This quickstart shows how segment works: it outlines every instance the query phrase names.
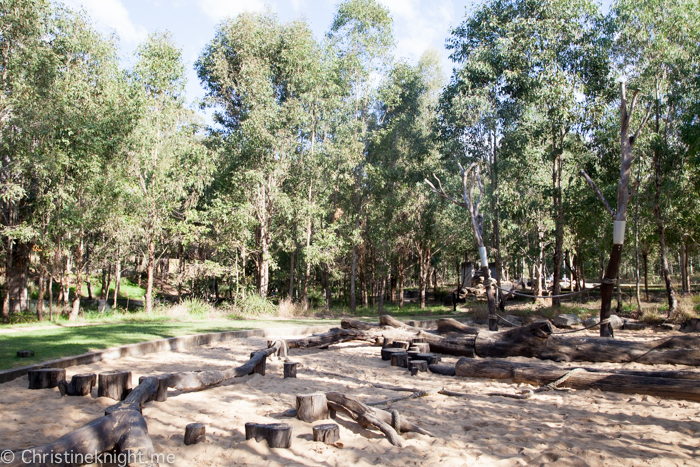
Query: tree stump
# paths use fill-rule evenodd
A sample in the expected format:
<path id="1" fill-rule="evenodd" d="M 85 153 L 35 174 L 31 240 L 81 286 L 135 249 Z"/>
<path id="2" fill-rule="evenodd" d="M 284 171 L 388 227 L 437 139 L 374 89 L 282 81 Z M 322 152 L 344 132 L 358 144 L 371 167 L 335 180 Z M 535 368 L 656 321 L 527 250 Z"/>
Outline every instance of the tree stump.
<path id="1" fill-rule="evenodd" d="M 245 424 L 246 440 L 254 438 L 259 443 L 262 439 L 266 440 L 270 448 L 287 448 L 291 447 L 293 431 L 293 426 L 284 423 L 262 424 L 249 422 Z"/>
<path id="2" fill-rule="evenodd" d="M 132 386 L 132 373 L 129 371 L 110 371 L 106 372 L 100 373 L 98 377 L 98 397 L 108 397 L 118 401 L 124 400 L 128 395 Z"/>
<path id="3" fill-rule="evenodd" d="M 62 368 L 43 368 L 41 369 L 28 370 L 28 375 L 29 389 L 37 389 L 52 388 L 58 386 L 58 382 L 65 380 L 66 371 Z"/>
<path id="4" fill-rule="evenodd" d="M 35 352 L 30 350 L 19 350 L 21 351 L 17 351 L 17 357 L 22 358 L 26 358 L 33 357 L 35 354 Z"/>
<path id="5" fill-rule="evenodd" d="M 88 374 L 83 374 L 73 375 L 70 382 L 63 381 L 59 382 L 58 386 L 62 397 L 66 395 L 71 396 L 85 396 L 90 395 L 92 388 L 96 385 L 97 377 L 93 372 Z"/>
<path id="6" fill-rule="evenodd" d="M 313 427 L 313 440 L 322 442 L 326 444 L 333 444 L 339 440 L 339 425 L 332 423 L 327 424 L 323 424 L 317 425 Z"/>
<path id="7" fill-rule="evenodd" d="M 430 345 L 427 343 L 414 343 L 410 346 L 412 347 L 408 350 L 415 350 L 421 353 L 429 353 L 430 351 Z"/>
<path id="8" fill-rule="evenodd" d="M 406 350 L 408 349 L 410 345 L 409 342 L 405 341 L 394 341 L 392 345 L 394 347 L 392 348 L 397 348 L 401 349 Z"/>
<path id="9" fill-rule="evenodd" d="M 204 424 L 200 423 L 191 423 L 186 426 L 185 434 L 184 439 L 184 445 L 190 445 L 195 444 L 205 440 L 206 436 L 206 428 Z"/>
<path id="10" fill-rule="evenodd" d="M 423 360 L 427 361 L 429 365 L 433 365 L 438 363 L 440 360 L 440 356 L 439 358 L 436 354 L 430 353 L 420 353 L 418 354 L 411 359 L 416 360 Z"/>
<path id="11" fill-rule="evenodd" d="M 324 393 L 313 393 L 309 394 L 296 395 L 297 418 L 308 423 L 318 420 L 329 418 L 329 414 L 327 400 Z"/>
<path id="12" fill-rule="evenodd" d="M 421 343 L 426 343 L 426 342 L 425 338 L 412 338 L 411 342 L 412 344 Z"/>
<path id="13" fill-rule="evenodd" d="M 266 358 L 264 358 L 258 363 L 257 363 L 253 370 L 252 370 L 250 374 L 254 374 L 256 373 L 265 376 L 266 366 Z M 255 352 L 250 353 L 250 358 L 254 358 Z"/>
<path id="14" fill-rule="evenodd" d="M 412 360 L 409 364 L 409 369 L 411 373 L 411 376 L 415 376 L 418 372 L 418 371 L 427 372 L 428 370 L 428 363 L 424 360 Z"/>
<path id="15" fill-rule="evenodd" d="M 420 352 L 416 350 L 408 350 L 410 351 L 406 352 L 409 360 L 411 360 L 415 359 L 415 357 L 421 353 L 422 352 Z"/>
<path id="16" fill-rule="evenodd" d="M 393 345 L 394 339 L 386 337 L 384 337 L 383 340 L 382 348 L 392 347 Z"/>
<path id="17" fill-rule="evenodd" d="M 406 368 L 408 363 L 408 354 L 405 352 L 401 352 L 399 353 L 393 353 L 391 356 L 391 366 L 396 366 Z"/>
<path id="18" fill-rule="evenodd" d="M 390 361 L 389 360 L 391 359 L 391 355 L 394 353 L 398 353 L 405 352 L 405 349 L 399 348 L 384 348 L 381 350 L 381 354 L 382 360 Z"/>
<path id="19" fill-rule="evenodd" d="M 299 365 L 295 362 L 285 362 L 283 368 L 284 374 L 284 378 L 296 378 L 297 372 L 297 365 Z"/>
<path id="20" fill-rule="evenodd" d="M 153 376 L 158 379 L 158 387 L 155 394 L 148 398 L 145 402 L 149 402 L 154 400 L 160 402 L 167 401 L 167 395 L 170 379 L 171 374 L 162 374 Z M 139 379 L 139 384 L 140 384 L 149 376 L 140 376 Z"/>

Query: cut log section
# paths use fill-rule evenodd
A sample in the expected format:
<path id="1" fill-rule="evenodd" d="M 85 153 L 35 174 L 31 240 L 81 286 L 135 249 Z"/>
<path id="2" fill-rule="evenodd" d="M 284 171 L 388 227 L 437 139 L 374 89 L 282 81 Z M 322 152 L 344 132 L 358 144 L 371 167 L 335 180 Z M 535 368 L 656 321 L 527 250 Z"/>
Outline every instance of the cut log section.
<path id="1" fill-rule="evenodd" d="M 62 397 L 66 395 L 71 396 L 85 396 L 90 395 L 92 388 L 97 384 L 97 376 L 92 373 L 88 374 L 83 374 L 73 375 L 69 384 L 64 380 L 58 383 L 58 387 Z"/>
<path id="2" fill-rule="evenodd" d="M 263 358 L 259 359 L 259 361 L 258 361 L 253 369 L 250 374 L 259 374 L 263 376 L 265 376 L 266 370 L 266 365 L 267 355 Z M 250 355 L 251 360 L 252 359 L 256 356 L 256 352 L 252 352 Z"/>
<path id="3" fill-rule="evenodd" d="M 269 424 L 261 424 L 248 422 L 245 425 L 246 440 L 254 439 L 258 442 L 266 440 L 270 448 L 290 448 L 292 443 L 293 428 L 291 425 L 283 423 Z"/>
<path id="4" fill-rule="evenodd" d="M 408 365 L 408 355 L 405 351 L 400 353 L 393 353 L 391 356 L 391 366 L 396 366 L 406 368 Z"/>
<path id="5" fill-rule="evenodd" d="M 296 378 L 297 374 L 297 365 L 299 365 L 295 362 L 285 362 L 283 366 L 283 377 L 286 378 Z"/>
<path id="6" fill-rule="evenodd" d="M 434 365 L 440 362 L 440 357 L 435 354 L 431 353 L 420 353 L 412 357 L 412 360 L 425 360 L 430 365 Z"/>
<path id="7" fill-rule="evenodd" d="M 392 347 L 406 350 L 408 349 L 410 345 L 409 342 L 405 341 L 393 341 Z"/>
<path id="8" fill-rule="evenodd" d="M 592 389 L 629 394 L 643 394 L 666 398 L 696 401 L 700 401 L 700 387 L 697 380 L 675 379 L 649 376 L 634 375 L 601 371 L 591 372 L 581 368 L 558 386 L 579 389 Z M 516 383 L 525 383 L 539 385 L 549 384 L 570 372 L 573 368 L 562 368 L 551 365 L 541 364 L 521 363 L 499 360 L 476 360 L 463 358 L 458 361 L 455 368 L 457 376 L 474 377 L 496 379 L 511 379 Z"/>
<path id="9" fill-rule="evenodd" d="M 26 358 L 33 357 L 35 354 L 35 352 L 30 350 L 19 350 L 21 351 L 17 351 L 17 357 L 22 358 Z"/>
<path id="10" fill-rule="evenodd" d="M 411 346 L 410 350 L 415 350 L 419 352 L 420 353 L 429 353 L 430 351 L 430 345 L 427 343 L 415 343 Z"/>
<path id="11" fill-rule="evenodd" d="M 196 444 L 206 439 L 206 426 L 201 423 L 191 423 L 186 426 L 184 441 L 184 445 L 191 445 Z"/>
<path id="12" fill-rule="evenodd" d="M 296 396 L 297 417 L 302 420 L 308 423 L 315 421 L 329 418 L 328 406 L 326 396 L 324 393 L 312 393 L 310 394 L 304 394 Z"/>
<path id="13" fill-rule="evenodd" d="M 98 377 L 98 397 L 107 397 L 119 401 L 125 399 L 129 393 L 132 386 L 132 373 L 129 371 L 110 371 L 106 372 L 100 373 Z"/>
<path id="14" fill-rule="evenodd" d="M 333 444 L 340 440 L 339 433 L 339 425 L 332 423 L 327 424 L 323 424 L 317 425 L 313 427 L 313 440 L 327 444 Z"/>
<path id="15" fill-rule="evenodd" d="M 409 362 L 409 368 L 411 375 L 411 376 L 415 376 L 419 371 L 422 372 L 427 372 L 428 370 L 428 362 L 424 360 L 413 360 Z"/>
<path id="16" fill-rule="evenodd" d="M 392 347 L 388 348 L 382 348 L 381 351 L 381 356 L 382 360 L 388 361 L 391 359 L 391 355 L 395 353 L 405 353 L 406 351 L 405 349 L 401 348 L 395 348 Z"/>
<path id="17" fill-rule="evenodd" d="M 66 371 L 62 368 L 44 368 L 40 369 L 33 369 L 28 371 L 28 389 L 41 389 L 57 387 L 59 382 L 65 380 Z"/>
<path id="18" fill-rule="evenodd" d="M 373 427 L 379 430 L 386 435 L 390 443 L 396 446 L 401 446 L 401 438 L 392 426 L 392 413 L 369 406 L 361 402 L 356 399 L 337 392 L 330 392 L 325 394 L 328 401 L 328 406 L 335 411 L 349 416 L 364 428 Z M 407 421 L 404 417 L 400 417 L 399 426 L 401 432 L 417 432 L 429 436 L 434 437 L 431 433 Z"/>
<path id="19" fill-rule="evenodd" d="M 426 343 L 425 339 L 423 338 L 413 338 L 411 341 L 412 344 L 422 343 Z"/>

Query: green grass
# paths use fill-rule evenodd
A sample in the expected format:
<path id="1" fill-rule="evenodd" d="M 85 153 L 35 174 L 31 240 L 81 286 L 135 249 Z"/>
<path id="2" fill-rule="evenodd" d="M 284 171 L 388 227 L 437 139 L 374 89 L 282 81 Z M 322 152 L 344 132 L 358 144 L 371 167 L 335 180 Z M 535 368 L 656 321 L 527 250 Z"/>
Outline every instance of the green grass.
<path id="1" fill-rule="evenodd" d="M 164 338 L 203 333 L 293 326 L 334 325 L 338 324 L 340 320 L 297 319 L 241 320 L 219 319 L 208 319 L 179 321 L 157 316 L 149 320 L 144 314 L 139 318 L 134 319 L 130 322 L 108 322 L 98 325 L 69 326 L 44 323 L 46 327 L 28 327 L 21 329 L 7 329 L 0 333 L 0 369 L 5 369 L 34 364 L 63 357 L 77 355 L 90 351 Z M 21 359 L 16 356 L 17 350 L 35 350 L 35 357 Z"/>
<path id="2" fill-rule="evenodd" d="M 123 298 L 142 299 L 145 295 L 146 291 L 145 287 L 140 287 L 129 279 L 124 277 L 122 277 L 120 281 L 119 296 Z M 102 282 L 96 278 L 92 277 L 91 280 L 93 297 L 99 297 L 101 295 L 102 287 Z M 113 297 L 115 286 L 114 280 L 110 283 L 109 290 L 110 298 Z M 87 285 L 85 283 L 82 288 L 82 297 L 88 297 Z"/>

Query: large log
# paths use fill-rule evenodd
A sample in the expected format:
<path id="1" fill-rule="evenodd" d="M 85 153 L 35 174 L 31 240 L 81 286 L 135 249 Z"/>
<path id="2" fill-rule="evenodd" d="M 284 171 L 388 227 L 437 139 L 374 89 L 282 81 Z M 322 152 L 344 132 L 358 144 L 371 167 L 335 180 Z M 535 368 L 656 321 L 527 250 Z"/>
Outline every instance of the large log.
<path id="1" fill-rule="evenodd" d="M 304 338 L 287 340 L 288 348 L 298 348 L 303 349 L 325 347 L 333 344 L 355 340 L 362 340 L 376 342 L 377 336 L 365 333 L 361 330 L 334 328 L 325 333 L 317 334 Z"/>
<path id="2" fill-rule="evenodd" d="M 586 369 L 581 368 L 558 386 L 579 389 L 598 389 L 606 391 L 629 394 L 643 394 L 666 398 L 696 401 L 700 401 L 700 386 L 696 380 L 675 379 L 652 376 L 641 376 L 642 372 L 633 375 L 629 374 L 607 372 L 603 370 L 593 372 Z M 511 379 L 516 383 L 525 383 L 539 385 L 546 385 L 560 378 L 570 372 L 574 368 L 562 368 L 551 365 L 527 363 L 519 363 L 502 360 L 478 360 L 463 358 L 457 362 L 455 369 L 456 376 L 473 377 L 496 379 Z M 648 372 L 652 375 L 656 372 Z"/>
<path id="3" fill-rule="evenodd" d="M 254 372 L 256 368 L 260 369 L 267 356 L 277 352 L 281 345 L 281 341 L 277 341 L 274 345 L 266 349 L 260 350 L 252 353 L 250 360 L 240 367 L 223 370 L 184 372 L 171 374 L 168 379 L 168 385 L 173 388 L 185 391 L 201 389 L 215 385 L 232 378 L 245 376 Z"/>
<path id="4" fill-rule="evenodd" d="M 501 358 L 515 356 L 521 356 L 558 361 L 623 362 L 633 362 L 649 364 L 671 364 L 700 365 L 700 338 L 692 336 L 673 336 L 669 338 L 633 342 L 615 339 L 596 337 L 572 337 L 561 335 L 553 335 L 553 327 L 547 320 L 497 333 L 482 333 L 475 337 L 475 354 L 481 357 Z"/>
<path id="5" fill-rule="evenodd" d="M 437 332 L 442 333 L 457 332 L 465 334 L 472 334 L 476 335 L 479 334 L 479 329 L 477 328 L 467 326 L 451 318 L 444 318 L 438 320 L 437 327 Z"/>
<path id="6" fill-rule="evenodd" d="M 141 465 L 153 465 L 154 455 L 153 445 L 149 435 L 146 423 L 140 411 L 140 406 L 143 401 L 156 391 L 158 382 L 155 378 L 148 378 L 131 392 L 125 400 L 107 409 L 107 414 L 77 429 L 46 445 L 15 451 L 14 461 L 10 462 L 10 466 L 74 466 L 95 463 L 95 454 L 103 454 L 102 460 L 109 464 L 114 464 L 134 466 Z"/>
<path id="7" fill-rule="evenodd" d="M 349 416 L 364 428 L 375 427 L 384 433 L 392 445 L 401 446 L 401 438 L 392 426 L 392 415 L 391 413 L 365 404 L 352 397 L 336 392 L 328 392 L 326 396 L 329 408 L 337 412 L 343 413 Z M 400 417 L 399 427 L 401 432 L 417 432 L 428 436 L 435 437 L 431 433 Z"/>

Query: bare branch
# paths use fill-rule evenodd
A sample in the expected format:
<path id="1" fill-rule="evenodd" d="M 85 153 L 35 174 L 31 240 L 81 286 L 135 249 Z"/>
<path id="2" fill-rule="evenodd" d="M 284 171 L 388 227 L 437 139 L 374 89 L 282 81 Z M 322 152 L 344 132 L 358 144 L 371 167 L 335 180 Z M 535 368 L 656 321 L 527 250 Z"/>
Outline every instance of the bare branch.
<path id="1" fill-rule="evenodd" d="M 650 118 L 652 110 L 652 105 L 650 104 L 647 109 L 647 111 L 639 126 L 636 131 L 635 131 L 633 136 L 634 140 L 636 140 L 641 130 L 645 125 L 649 118 Z"/>
<path id="2" fill-rule="evenodd" d="M 429 186 L 432 191 L 442 197 L 450 201 L 456 205 L 462 207 L 467 207 L 466 204 L 460 202 L 456 200 L 447 194 L 444 190 L 438 177 L 433 174 L 438 182 L 440 189 L 438 190 L 433 183 L 430 182 L 427 178 L 424 180 Z"/>
<path id="3" fill-rule="evenodd" d="M 604 205 L 606 209 L 610 214 L 610 215 L 614 217 L 616 215 L 612 209 L 603 195 L 596 186 L 592 179 L 589 176 L 582 168 L 580 172 L 584 177 L 595 193 Z"/>

